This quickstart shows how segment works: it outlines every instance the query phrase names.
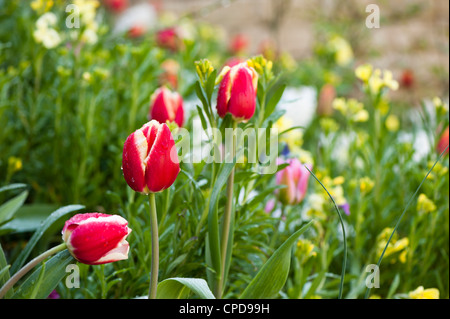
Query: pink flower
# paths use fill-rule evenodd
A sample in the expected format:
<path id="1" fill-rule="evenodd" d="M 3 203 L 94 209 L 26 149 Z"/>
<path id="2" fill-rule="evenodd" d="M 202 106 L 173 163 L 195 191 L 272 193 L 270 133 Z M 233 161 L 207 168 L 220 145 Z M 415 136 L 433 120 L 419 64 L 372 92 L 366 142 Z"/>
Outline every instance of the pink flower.
<path id="1" fill-rule="evenodd" d="M 180 47 L 180 39 L 177 31 L 176 28 L 167 28 L 157 32 L 156 37 L 156 42 L 159 47 L 171 50 L 172 51 L 177 51 Z"/>
<path id="2" fill-rule="evenodd" d="M 173 184 L 180 170 L 176 147 L 170 130 L 165 123 L 160 124 L 156 120 L 152 120 L 130 135 L 125 142 L 123 151 L 122 162 L 122 167 L 125 180 L 133 190 L 146 194 L 159 192 L 165 190 Z"/>
<path id="3" fill-rule="evenodd" d="M 290 164 L 276 174 L 276 183 L 279 185 L 285 185 L 286 187 L 278 190 L 277 194 L 279 201 L 286 205 L 292 205 L 299 204 L 305 197 L 308 185 L 309 176 L 310 174 L 307 169 L 304 165 L 302 165 L 298 159 L 294 158 L 295 159 L 289 159 L 285 161 L 278 159 L 276 164 L 280 165 L 284 163 Z M 311 165 L 307 164 L 308 169 L 311 169 Z"/>
<path id="4" fill-rule="evenodd" d="M 119 215 L 112 215 L 97 213 L 86 213 L 84 214 L 78 214 L 66 221 L 62 231 L 62 237 L 67 246 L 67 248 L 74 258 L 80 262 L 91 265 L 103 264 L 126 259 L 128 258 L 129 244 L 125 239 L 131 231 L 127 226 L 128 222 Z"/>
<path id="5" fill-rule="evenodd" d="M 243 121 L 247 121 L 254 115 L 256 107 L 256 97 L 258 76 L 255 70 L 247 65 L 247 63 L 240 63 L 230 68 L 230 69 L 224 76 L 220 84 L 217 99 L 217 107 L 218 115 L 223 118 L 228 113 L 230 113 L 235 121 L 239 122 Z"/>
<path id="6" fill-rule="evenodd" d="M 243 34 L 236 34 L 232 39 L 230 45 L 230 51 L 234 54 L 238 54 L 242 53 L 246 51 L 249 45 L 249 41 L 247 36 Z"/>
<path id="7" fill-rule="evenodd" d="M 177 92 L 173 92 L 165 87 L 161 87 L 155 91 L 151 98 L 149 114 L 149 118 L 157 121 L 161 123 L 166 123 L 166 121 L 175 122 L 180 128 L 183 124 L 184 120 L 184 116 L 183 101 L 181 95 Z"/>

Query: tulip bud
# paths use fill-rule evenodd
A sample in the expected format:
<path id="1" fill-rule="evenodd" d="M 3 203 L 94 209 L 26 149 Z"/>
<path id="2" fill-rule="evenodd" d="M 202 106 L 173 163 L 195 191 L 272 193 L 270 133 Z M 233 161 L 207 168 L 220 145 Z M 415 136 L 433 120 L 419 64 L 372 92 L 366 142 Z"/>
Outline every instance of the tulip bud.
<path id="1" fill-rule="evenodd" d="M 164 123 L 161 124 L 154 120 L 152 120 L 130 135 L 125 142 L 123 151 L 122 162 L 122 166 L 124 177 L 127 183 L 133 190 L 146 194 L 158 192 L 165 190 L 173 184 L 180 170 L 176 147 L 169 127 Z"/>
<path id="2" fill-rule="evenodd" d="M 184 119 L 184 115 L 183 102 L 182 98 L 179 93 L 175 92 L 171 92 L 168 88 L 162 87 L 157 89 L 151 97 L 150 101 L 149 120 L 155 120 L 161 123 L 174 122 L 180 127 L 183 125 Z"/>
<path id="3" fill-rule="evenodd" d="M 118 215 L 110 215 L 98 213 L 87 213 L 83 214 L 78 214 L 66 221 L 62 231 L 62 237 L 67 246 L 67 248 L 73 257 L 80 262 L 85 264 L 92 265 L 103 264 L 126 259 L 128 258 L 129 244 L 125 239 L 132 230 L 127 227 L 128 221 Z"/>
<path id="4" fill-rule="evenodd" d="M 336 91 L 333 85 L 329 84 L 325 84 L 321 89 L 319 94 L 319 98 L 317 107 L 317 111 L 318 115 L 323 116 L 331 116 L 333 112 L 333 102 L 336 97 Z"/>
<path id="5" fill-rule="evenodd" d="M 258 76 L 255 70 L 247 65 L 247 63 L 242 63 L 232 67 L 224 76 L 220 84 L 217 100 L 217 109 L 219 116 L 223 118 L 228 113 L 230 113 L 235 121 L 239 122 L 244 121 L 248 121 L 254 114 L 256 107 L 256 97 Z"/>
<path id="6" fill-rule="evenodd" d="M 285 162 L 279 159 L 277 160 L 277 164 L 280 165 L 284 163 L 290 164 L 276 174 L 276 183 L 279 185 L 285 185 L 286 188 L 281 189 L 277 192 L 278 198 L 283 204 L 288 205 L 292 205 L 299 204 L 303 199 L 305 197 L 308 185 L 309 176 L 310 174 L 307 169 L 302 165 L 298 159 L 294 158 L 295 159 L 290 159 Z M 311 169 L 311 165 L 307 165 L 309 169 Z"/>

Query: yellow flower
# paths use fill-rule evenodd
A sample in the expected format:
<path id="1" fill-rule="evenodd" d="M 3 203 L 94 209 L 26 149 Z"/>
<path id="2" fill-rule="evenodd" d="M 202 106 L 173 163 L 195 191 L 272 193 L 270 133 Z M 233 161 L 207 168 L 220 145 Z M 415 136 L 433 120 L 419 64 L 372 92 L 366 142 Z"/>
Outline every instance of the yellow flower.
<path id="1" fill-rule="evenodd" d="M 297 245 L 296 256 L 299 257 L 302 262 L 302 263 L 306 262 L 309 258 L 314 257 L 318 254 L 314 251 L 315 245 L 310 241 L 306 239 L 300 239 L 297 243 Z"/>
<path id="2" fill-rule="evenodd" d="M 285 142 L 288 146 L 291 152 L 299 149 L 303 143 L 303 132 L 298 129 L 294 129 L 285 133 L 280 136 L 280 141 Z M 293 127 L 294 125 L 291 119 L 287 118 L 286 116 L 282 116 L 274 125 L 275 128 L 277 128 L 279 133 L 287 130 Z"/>
<path id="3" fill-rule="evenodd" d="M 54 1 L 52 0 L 35 0 L 30 3 L 30 6 L 34 11 L 39 12 L 45 12 L 51 9 L 54 4 Z"/>
<path id="4" fill-rule="evenodd" d="M 407 249 L 409 245 L 409 239 L 406 237 L 399 239 L 398 238 L 397 232 L 396 232 L 389 243 L 388 247 L 387 247 L 385 252 L 384 257 L 390 256 Z M 380 257 L 382 253 L 393 230 L 392 228 L 384 228 L 377 238 L 377 253 Z M 402 256 L 398 256 L 400 261 L 405 260 L 406 254 Z M 396 260 L 394 259 L 390 262 L 394 263 Z"/>
<path id="5" fill-rule="evenodd" d="M 356 68 L 355 73 L 356 77 L 363 81 L 363 82 L 367 83 L 371 76 L 373 71 L 373 66 L 369 64 L 363 64 Z"/>
<path id="6" fill-rule="evenodd" d="M 386 118 L 385 125 L 387 129 L 391 132 L 395 132 L 398 131 L 400 124 L 400 122 L 397 116 L 393 114 L 391 114 Z"/>
<path id="7" fill-rule="evenodd" d="M 360 186 L 360 189 L 361 193 L 368 193 L 373 189 L 374 185 L 375 184 L 373 180 L 372 180 L 368 177 L 362 177 L 364 178 L 360 178 L 359 182 Z"/>
<path id="8" fill-rule="evenodd" d="M 8 158 L 8 167 L 10 172 L 13 173 L 17 171 L 20 171 L 22 168 L 23 167 L 21 159 L 13 156 L 12 156 Z"/>
<path id="9" fill-rule="evenodd" d="M 424 289 L 424 287 L 423 286 L 419 286 L 418 288 L 413 291 L 409 292 L 409 298 L 414 299 L 439 299 L 439 290 L 435 288 Z"/>
<path id="10" fill-rule="evenodd" d="M 335 52 L 335 60 L 338 65 L 343 66 L 347 65 L 353 60 L 354 56 L 352 48 L 348 42 L 348 41 L 343 38 L 339 36 L 333 36 L 329 42 L 328 45 L 331 50 Z"/>
<path id="11" fill-rule="evenodd" d="M 339 111 L 343 114 L 347 113 L 347 104 L 344 98 L 336 98 L 333 102 L 333 108 Z"/>
<path id="12" fill-rule="evenodd" d="M 398 90 L 399 86 L 399 83 L 395 80 L 393 79 L 393 75 L 391 71 L 387 70 L 384 70 L 383 75 L 383 81 L 384 85 L 394 91 Z"/>
<path id="13" fill-rule="evenodd" d="M 372 295 L 368 298 L 371 299 L 381 299 L 381 296 L 375 294 L 373 295 Z"/>
<path id="14" fill-rule="evenodd" d="M 422 194 L 419 195 L 417 203 L 417 211 L 424 213 L 430 213 L 436 210 L 437 208 L 433 201 L 429 199 L 426 195 L 422 193 Z"/>

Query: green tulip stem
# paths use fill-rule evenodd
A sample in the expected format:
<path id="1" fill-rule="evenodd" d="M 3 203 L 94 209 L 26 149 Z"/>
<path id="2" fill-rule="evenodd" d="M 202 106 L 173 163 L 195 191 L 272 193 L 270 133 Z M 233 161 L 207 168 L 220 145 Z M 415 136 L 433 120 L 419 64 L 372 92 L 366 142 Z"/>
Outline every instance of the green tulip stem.
<path id="1" fill-rule="evenodd" d="M 224 213 L 223 222 L 222 236 L 221 241 L 221 271 L 219 283 L 217 289 L 217 298 L 222 298 L 224 287 L 225 276 L 226 271 L 227 251 L 229 247 L 229 240 L 230 226 L 232 218 L 233 210 L 233 199 L 234 179 L 235 169 L 234 166 L 228 178 L 227 185 L 226 193 L 227 199 Z M 234 158 L 236 152 L 236 134 L 237 122 L 233 120 L 233 138 L 232 157 Z"/>
<path id="2" fill-rule="evenodd" d="M 155 196 L 154 192 L 149 194 L 150 213 L 151 235 L 151 247 L 152 251 L 151 264 L 151 272 L 149 293 L 148 298 L 151 299 L 156 299 L 157 293 L 158 278 L 159 264 L 159 245 L 158 226 L 156 205 Z"/>
<path id="3" fill-rule="evenodd" d="M 47 258 L 67 248 L 66 244 L 65 242 L 48 250 L 33 259 L 29 262 L 22 268 L 13 275 L 4 285 L 0 290 L 0 299 L 4 297 L 9 290 L 25 275 L 32 269 Z"/>

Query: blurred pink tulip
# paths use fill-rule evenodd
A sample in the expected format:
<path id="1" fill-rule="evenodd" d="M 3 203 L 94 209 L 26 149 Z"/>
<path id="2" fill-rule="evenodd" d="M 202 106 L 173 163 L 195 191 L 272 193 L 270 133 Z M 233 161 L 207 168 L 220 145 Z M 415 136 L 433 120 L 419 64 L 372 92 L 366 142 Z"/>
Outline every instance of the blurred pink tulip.
<path id="1" fill-rule="evenodd" d="M 279 185 L 285 185 L 286 187 L 278 190 L 277 195 L 280 202 L 286 205 L 293 205 L 301 203 L 304 198 L 306 194 L 310 174 L 305 166 L 297 159 L 293 158 L 286 161 L 279 159 L 277 160 L 277 164 L 280 165 L 284 163 L 290 164 L 276 174 L 276 183 Z M 311 170 L 311 165 L 307 164 L 306 166 Z"/>

